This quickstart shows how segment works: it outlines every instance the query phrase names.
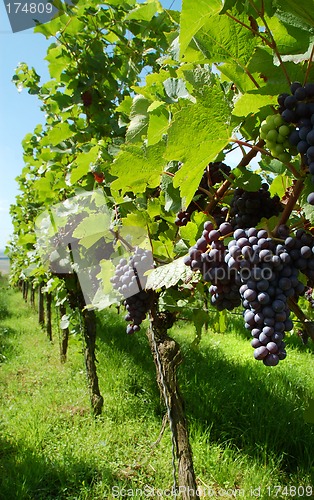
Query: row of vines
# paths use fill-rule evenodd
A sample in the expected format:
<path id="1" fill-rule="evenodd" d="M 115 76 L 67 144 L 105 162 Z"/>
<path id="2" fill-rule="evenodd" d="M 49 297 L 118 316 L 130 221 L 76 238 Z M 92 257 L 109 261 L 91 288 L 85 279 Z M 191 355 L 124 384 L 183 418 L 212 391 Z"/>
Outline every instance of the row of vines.
<path id="1" fill-rule="evenodd" d="M 157 0 L 138 3 L 134 0 L 97 2 L 79 0 L 64 6 L 58 17 L 34 30 L 52 40 L 47 55 L 51 80 L 42 84 L 36 70 L 20 63 L 13 78 L 19 90 L 23 87 L 39 98 L 46 121 L 23 139 L 25 167 L 18 179 L 20 193 L 11 211 L 15 231 L 9 246 L 12 284 L 39 290 L 40 312 L 44 292 L 48 311 L 54 303 L 59 309 L 63 340 L 61 359 L 65 361 L 69 329 L 79 314 L 85 343 L 85 358 L 93 410 L 98 416 L 104 402 L 99 390 L 95 360 L 96 326 L 95 310 L 111 306 L 126 308 L 127 333 L 136 335 L 148 313 L 149 319 L 148 337 L 156 366 L 158 384 L 165 399 L 178 463 L 178 485 L 183 487 L 183 498 L 195 498 L 197 491 L 182 397 L 177 387 L 176 368 L 181 361 L 180 346 L 166 334 L 180 313 L 194 322 L 198 338 L 208 323 L 211 309 L 223 315 L 225 310 L 243 311 L 245 327 L 251 332 L 255 358 L 268 370 L 286 358 L 284 333 L 294 329 L 294 318 L 302 323 L 302 340 L 314 339 L 314 328 L 307 316 L 314 280 L 314 72 L 312 61 L 314 54 L 314 4 L 312 0 L 304 6 L 291 0 L 203 1 L 184 0 L 181 12 L 164 9 Z"/>

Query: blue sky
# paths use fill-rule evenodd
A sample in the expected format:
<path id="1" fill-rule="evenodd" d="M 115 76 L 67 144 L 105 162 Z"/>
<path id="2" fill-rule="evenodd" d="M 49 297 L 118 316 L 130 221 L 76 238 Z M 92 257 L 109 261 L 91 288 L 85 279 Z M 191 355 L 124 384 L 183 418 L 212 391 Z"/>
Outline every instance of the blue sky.
<path id="1" fill-rule="evenodd" d="M 4 248 L 12 232 L 9 210 L 10 205 L 15 202 L 15 198 L 18 193 L 17 185 L 15 178 L 20 174 L 23 167 L 22 147 L 21 142 L 26 134 L 32 132 L 37 123 L 44 123 L 44 116 L 40 109 L 40 104 L 36 97 L 28 94 L 26 89 L 19 93 L 11 81 L 16 67 L 21 62 L 27 63 L 29 67 L 34 67 L 43 82 L 49 79 L 47 63 L 44 59 L 48 48 L 53 40 L 46 40 L 43 35 L 33 33 L 33 29 L 26 30 L 18 33 L 12 33 L 5 8 L 4 2 L 0 2 L 0 169 L 1 173 L 0 192 L 0 249 Z M 180 9 L 181 0 L 164 0 L 160 2 L 167 8 Z"/>
<path id="2" fill-rule="evenodd" d="M 17 192 L 17 184 L 15 180 L 23 168 L 23 163 L 21 142 L 26 133 L 31 132 L 37 124 L 43 121 L 43 114 L 40 110 L 36 97 L 28 94 L 25 90 L 19 93 L 11 80 L 18 62 L 25 62 L 30 66 L 34 66 L 44 81 L 48 78 L 47 64 L 44 60 L 47 49 L 51 42 L 46 40 L 44 36 L 38 34 L 34 34 L 32 29 L 13 34 L 7 16 L 4 3 L 0 1 L 0 137 L 0 169 L 1 173 L 0 192 L 0 249 L 4 247 L 12 231 L 9 213 L 9 204 L 14 203 Z"/>

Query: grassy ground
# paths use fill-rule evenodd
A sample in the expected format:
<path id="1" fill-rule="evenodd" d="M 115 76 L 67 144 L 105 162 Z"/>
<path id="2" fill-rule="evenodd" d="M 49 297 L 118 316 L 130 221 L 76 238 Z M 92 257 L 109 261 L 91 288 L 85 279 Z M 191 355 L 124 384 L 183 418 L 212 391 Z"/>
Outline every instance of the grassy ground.
<path id="1" fill-rule="evenodd" d="M 125 498 L 166 498 L 165 490 L 172 487 L 171 442 L 168 428 L 157 446 L 151 446 L 158 437 L 164 412 L 155 382 L 155 369 L 144 332 L 129 338 L 124 332 L 124 321 L 112 311 L 106 311 L 99 316 L 98 367 L 101 391 L 104 397 L 104 414 L 95 421 L 90 412 L 80 336 L 71 336 L 68 360 L 65 365 L 60 365 L 58 331 L 56 327 L 53 343 L 48 342 L 44 332 L 38 327 L 35 313 L 23 301 L 19 292 L 8 289 L 2 279 L 0 294 L 0 498 L 4 500 L 43 500 L 58 499 L 79 500 Z M 179 380 L 185 400 L 198 483 L 203 498 L 314 498 L 314 467 L 314 426 L 304 421 L 304 410 L 314 393 L 313 347 L 304 347 L 292 337 L 288 341 L 288 357 L 275 368 L 267 368 L 252 359 L 252 351 L 243 329 L 241 317 L 229 316 L 226 334 L 204 334 L 198 350 L 190 348 L 194 337 L 193 329 L 185 323 L 177 323 L 171 333 L 181 344 L 185 360 L 179 371 Z"/>

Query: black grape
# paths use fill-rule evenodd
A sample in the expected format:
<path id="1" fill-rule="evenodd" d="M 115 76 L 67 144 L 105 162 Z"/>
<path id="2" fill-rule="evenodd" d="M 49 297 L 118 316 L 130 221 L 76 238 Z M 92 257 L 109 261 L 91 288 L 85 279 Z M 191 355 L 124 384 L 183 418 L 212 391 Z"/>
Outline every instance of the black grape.
<path id="1" fill-rule="evenodd" d="M 280 225 L 277 234 L 281 241 L 269 237 L 267 231 L 250 227 L 246 229 L 238 228 L 232 233 L 233 239 L 229 240 L 232 224 L 224 221 L 216 230 L 209 220 L 204 225 L 202 236 L 190 250 L 184 261 L 194 272 L 200 272 L 205 282 L 210 282 L 211 303 L 219 310 L 229 310 L 239 305 L 241 301 L 244 308 L 244 318 L 245 328 L 251 331 L 255 358 L 262 361 L 267 366 L 274 366 L 286 357 L 284 338 L 286 332 L 294 328 L 290 317 L 289 298 L 297 300 L 305 291 L 305 287 L 299 279 L 300 270 L 314 287 L 314 237 L 301 228 L 294 235 L 290 235 L 288 226 Z M 224 244 L 227 237 L 228 245 Z"/>
<path id="2" fill-rule="evenodd" d="M 309 194 L 307 198 L 307 202 L 311 205 L 314 205 L 314 192 L 313 192 Z"/>
<path id="3" fill-rule="evenodd" d="M 121 258 L 115 270 L 115 274 L 110 280 L 114 289 L 125 298 L 124 305 L 127 311 L 125 318 L 129 323 L 126 330 L 128 334 L 132 334 L 140 330 L 140 325 L 145 318 L 151 304 L 151 293 L 145 290 L 147 280 L 146 271 L 153 268 L 153 263 L 151 255 L 149 251 L 136 247 L 133 254 L 129 259 Z"/>
<path id="4" fill-rule="evenodd" d="M 278 215 L 283 209 L 278 196 L 271 197 L 269 191 L 269 187 L 265 182 L 258 191 L 249 192 L 239 188 L 235 190 L 233 198 L 230 204 L 230 222 L 234 229 L 241 228 L 248 228 L 252 226 L 256 226 L 262 218 L 269 218 Z"/>

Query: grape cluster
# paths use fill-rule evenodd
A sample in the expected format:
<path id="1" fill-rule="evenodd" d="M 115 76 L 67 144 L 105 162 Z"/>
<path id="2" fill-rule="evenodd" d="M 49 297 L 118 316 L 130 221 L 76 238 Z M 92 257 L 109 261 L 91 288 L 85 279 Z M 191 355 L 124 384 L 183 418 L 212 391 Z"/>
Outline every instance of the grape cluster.
<path id="1" fill-rule="evenodd" d="M 213 162 L 208 164 L 208 165 L 205 169 L 203 176 L 200 183 L 200 187 L 207 190 L 209 186 L 213 186 L 225 180 L 225 175 L 227 176 L 231 173 L 231 168 L 223 162 Z"/>
<path id="2" fill-rule="evenodd" d="M 264 364 L 268 366 L 276 366 L 281 359 L 286 357 L 284 338 L 285 332 L 293 328 L 288 305 L 288 297 L 297 297 L 304 292 L 304 286 L 298 279 L 298 270 L 295 266 L 289 252 L 289 245 L 286 244 L 287 238 L 283 244 L 278 243 L 268 237 L 267 231 L 250 228 L 246 230 L 237 229 L 234 234 L 234 239 L 229 244 L 229 255 L 228 266 L 238 269 L 241 282 L 240 291 L 244 312 L 245 327 L 250 330 L 253 338 L 251 344 L 254 349 L 254 357 L 259 360 L 263 360 Z"/>
<path id="3" fill-rule="evenodd" d="M 136 247 L 134 253 L 129 259 L 122 258 L 116 267 L 114 276 L 110 280 L 114 289 L 125 297 L 124 303 L 127 313 L 125 320 L 129 322 L 126 330 L 128 334 L 132 334 L 140 330 L 140 325 L 145 318 L 150 306 L 150 295 L 145 289 L 147 278 L 145 275 L 146 271 L 153 268 L 153 262 L 149 251 Z"/>
<path id="4" fill-rule="evenodd" d="M 228 272 L 228 267 L 225 261 L 226 248 L 224 243 L 224 239 L 228 234 L 232 234 L 233 230 L 232 226 L 227 222 L 222 223 L 216 230 L 210 220 L 204 223 L 204 228 L 201 239 L 199 238 L 194 246 L 190 248 L 189 254 L 184 259 L 184 263 L 189 266 L 194 271 L 200 270 L 204 280 L 211 283 L 209 289 L 211 296 L 211 302 L 219 311 L 224 309 L 231 310 L 241 303 L 239 292 L 239 288 L 236 283 L 236 271 Z"/>
<path id="5" fill-rule="evenodd" d="M 307 165 L 314 185 L 314 83 L 308 83 L 303 86 L 300 82 L 293 82 L 290 87 L 291 94 L 284 93 L 279 95 L 278 99 L 280 116 L 289 124 L 292 124 L 294 127 L 288 138 L 291 145 L 296 148 L 296 154 L 299 153 L 303 156 L 305 164 Z M 307 201 L 314 206 L 314 192 L 309 194 Z"/>
<path id="6" fill-rule="evenodd" d="M 187 209 L 188 210 L 182 210 L 178 212 L 175 220 L 175 224 L 179 227 L 186 226 L 189 221 L 190 221 L 191 215 L 193 212 L 193 202 L 192 205 L 191 203 Z"/>
<path id="7" fill-rule="evenodd" d="M 197 210 L 204 209 L 208 201 L 207 195 L 202 189 L 208 190 L 211 187 L 225 180 L 224 174 L 229 175 L 232 169 L 227 165 L 221 162 L 213 162 L 208 164 L 204 171 L 202 178 L 200 182 L 199 187 L 195 194 L 195 200 L 190 203 L 186 210 L 182 210 L 178 212 L 175 220 L 175 224 L 180 227 L 185 226 L 190 220 L 192 213 Z"/>
<path id="8" fill-rule="evenodd" d="M 224 222 L 216 231 L 208 220 L 204 225 L 203 235 L 190 250 L 184 261 L 194 271 L 200 271 L 205 281 L 210 282 L 211 303 L 220 310 L 233 308 L 243 303 L 245 327 L 251 331 L 254 357 L 268 366 L 273 366 L 286 357 L 284 338 L 286 331 L 293 329 L 288 302 L 288 298 L 298 299 L 306 289 L 299 279 L 300 270 L 310 281 L 314 282 L 314 237 L 301 228 L 294 236 L 289 236 L 289 230 L 285 225 L 278 228 L 278 239 L 269 238 L 267 231 L 250 227 L 246 229 L 238 228 L 233 233 L 232 224 Z M 231 233 L 233 237 L 226 246 L 224 241 Z"/>
<path id="9" fill-rule="evenodd" d="M 281 212 L 283 208 L 280 202 L 280 198 L 276 195 L 271 198 L 268 183 L 263 183 L 261 188 L 257 191 L 251 192 L 238 188 L 235 190 L 233 198 L 230 204 L 230 222 L 234 229 L 243 228 L 247 228 L 251 226 L 256 226 L 262 218 L 269 218 L 277 215 Z"/>
<path id="10" fill-rule="evenodd" d="M 266 146 L 270 151 L 273 157 L 277 158 L 284 163 L 290 162 L 292 156 L 297 154 L 296 147 L 292 146 L 288 138 L 293 131 L 293 127 L 289 126 L 282 117 L 280 114 L 274 114 L 269 116 L 261 123 L 260 133 L 260 137 L 265 140 Z"/>

